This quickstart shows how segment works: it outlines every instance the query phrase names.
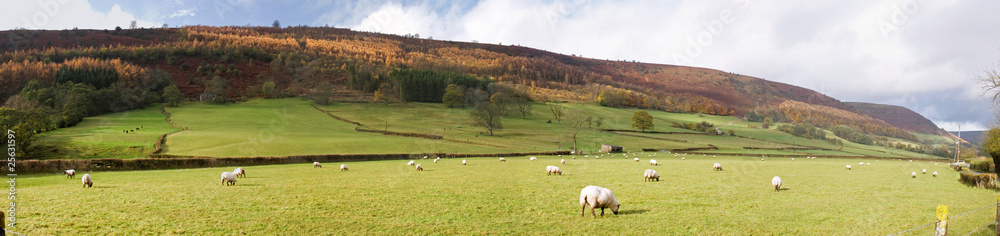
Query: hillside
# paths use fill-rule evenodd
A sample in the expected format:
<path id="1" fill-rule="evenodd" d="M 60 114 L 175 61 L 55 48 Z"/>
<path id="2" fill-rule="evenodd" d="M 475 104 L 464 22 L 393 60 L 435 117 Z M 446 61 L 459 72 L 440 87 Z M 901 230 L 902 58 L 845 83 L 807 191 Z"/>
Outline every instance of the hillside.
<path id="1" fill-rule="evenodd" d="M 940 135 L 944 135 L 945 131 L 936 126 L 933 122 L 919 114 L 905 107 L 891 105 L 877 104 L 858 102 L 847 102 L 846 105 L 852 110 L 857 112 L 886 122 L 896 127 L 906 130 L 916 132 Z"/>
<path id="2" fill-rule="evenodd" d="M 961 134 L 961 139 L 969 142 L 976 145 L 980 145 L 981 143 L 985 138 L 983 135 L 985 134 L 985 131 L 962 131 Z M 957 136 L 959 135 L 959 131 L 947 131 L 953 135 Z"/>
<path id="3" fill-rule="evenodd" d="M 411 90 L 432 91 L 421 101 L 439 102 L 444 83 L 437 83 L 434 88 L 400 85 L 396 70 L 430 71 L 432 80 L 440 74 L 469 75 L 489 81 L 513 85 L 541 101 L 560 100 L 594 102 L 613 107 L 631 107 L 676 112 L 742 116 L 753 111 L 780 122 L 831 120 L 823 117 L 853 117 L 851 124 L 869 123 L 869 115 L 845 116 L 841 113 L 852 113 L 846 104 L 826 95 L 801 87 L 713 69 L 585 58 L 518 46 L 444 41 L 322 27 L 229 27 L 188 26 L 179 28 L 110 30 L 17 30 L 0 32 L 0 37 L 9 39 L 0 43 L 0 99 L 5 100 L 18 93 L 31 79 L 46 84 L 68 79 L 55 72 L 78 70 L 85 75 L 94 67 L 109 68 L 127 76 L 132 87 L 137 86 L 158 94 L 136 93 L 134 100 L 155 102 L 165 86 L 157 81 L 167 78 L 189 99 L 210 98 L 217 94 L 230 100 L 243 100 L 256 97 L 304 96 L 326 100 L 340 96 L 365 97 L 389 82 L 397 95 Z M 793 115 L 779 105 L 794 101 L 823 108 Z M 872 124 L 864 130 L 886 130 L 896 133 L 890 123 Z M 85 65 L 68 63 L 82 58 L 95 61 Z M 135 105 L 107 109 L 115 111 L 133 109 Z M 45 100 L 55 102 L 48 107 L 66 107 L 58 100 Z"/>

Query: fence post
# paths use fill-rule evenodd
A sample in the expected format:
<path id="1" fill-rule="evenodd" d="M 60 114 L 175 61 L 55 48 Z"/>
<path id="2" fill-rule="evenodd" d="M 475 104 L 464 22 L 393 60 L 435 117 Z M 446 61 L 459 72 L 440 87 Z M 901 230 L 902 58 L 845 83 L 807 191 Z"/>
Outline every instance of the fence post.
<path id="1" fill-rule="evenodd" d="M 5 226 L 6 228 L 5 219 L 5 215 L 1 210 L 0 212 L 0 236 L 5 236 L 6 234 L 6 233 Z"/>
<path id="2" fill-rule="evenodd" d="M 937 221 L 935 229 L 935 236 L 947 236 L 947 225 L 948 213 L 947 206 L 943 205 L 939 205 L 936 210 L 936 217 Z"/>
<path id="3" fill-rule="evenodd" d="M 1000 194 L 998 194 L 997 199 L 997 220 L 995 224 L 995 234 L 996 236 L 1000 236 Z"/>

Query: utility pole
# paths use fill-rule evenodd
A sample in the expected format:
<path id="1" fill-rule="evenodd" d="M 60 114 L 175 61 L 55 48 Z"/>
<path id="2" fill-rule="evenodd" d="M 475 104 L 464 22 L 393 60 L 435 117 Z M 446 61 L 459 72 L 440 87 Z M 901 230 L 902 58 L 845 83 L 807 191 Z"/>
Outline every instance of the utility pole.
<path id="1" fill-rule="evenodd" d="M 961 128 L 959 124 L 958 127 L 958 140 L 956 140 L 956 150 L 955 163 L 957 163 L 959 162 L 960 152 L 961 132 Z"/>

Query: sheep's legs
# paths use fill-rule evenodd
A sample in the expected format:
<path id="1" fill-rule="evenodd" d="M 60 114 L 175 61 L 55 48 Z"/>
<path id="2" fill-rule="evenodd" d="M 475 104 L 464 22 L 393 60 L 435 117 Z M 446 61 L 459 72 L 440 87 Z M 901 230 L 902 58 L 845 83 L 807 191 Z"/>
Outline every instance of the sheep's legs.
<path id="1" fill-rule="evenodd" d="M 605 208 L 601 207 L 603 208 L 601 208 L 602 212 L 601 216 L 604 216 L 604 212 Z"/>

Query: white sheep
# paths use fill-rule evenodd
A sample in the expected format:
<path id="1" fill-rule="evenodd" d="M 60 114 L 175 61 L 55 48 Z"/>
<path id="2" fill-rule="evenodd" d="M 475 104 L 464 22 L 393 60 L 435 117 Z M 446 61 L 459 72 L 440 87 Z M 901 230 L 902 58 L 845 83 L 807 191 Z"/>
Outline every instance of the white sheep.
<path id="1" fill-rule="evenodd" d="M 313 164 L 314 168 L 321 168 L 322 166 L 320 162 L 314 162 Z"/>
<path id="2" fill-rule="evenodd" d="M 776 176 L 772 179 L 772 184 L 774 187 L 775 191 L 779 191 L 780 189 L 781 184 L 782 186 L 782 181 L 780 177 Z"/>
<path id="3" fill-rule="evenodd" d="M 650 161 L 650 165 L 658 165 L 657 161 L 652 159 Z"/>
<path id="4" fill-rule="evenodd" d="M 423 159 L 428 159 L 428 156 L 424 156 Z"/>
<path id="5" fill-rule="evenodd" d="M 413 160 L 410 161 L 405 164 L 408 166 L 413 166 L 415 163 L 415 161 L 411 161 Z"/>
<path id="6" fill-rule="evenodd" d="M 682 157 L 682 160 L 685 160 L 685 157 Z"/>
<path id="7" fill-rule="evenodd" d="M 635 163 L 636 162 L 639 162 L 641 160 L 638 158 L 634 158 Z"/>
<path id="8" fill-rule="evenodd" d="M 922 174 L 926 174 L 926 169 L 923 169 L 922 172 Z"/>
<path id="9" fill-rule="evenodd" d="M 342 164 L 340 167 L 341 171 L 348 171 L 349 169 L 347 165 L 346 164 Z"/>
<path id="10" fill-rule="evenodd" d="M 461 165 L 466 165 L 467 164 L 466 160 L 463 159 L 461 163 L 463 164 Z"/>
<path id="11" fill-rule="evenodd" d="M 67 177 L 72 179 L 73 177 L 74 179 L 75 174 L 75 170 L 73 169 L 68 169 L 70 170 L 65 170 L 64 173 Z"/>
<path id="12" fill-rule="evenodd" d="M 580 197 L 580 203 L 582 210 L 581 217 L 584 217 L 586 208 L 589 204 L 593 216 L 596 217 L 595 208 L 600 208 L 602 212 L 601 216 L 604 216 L 604 208 L 610 208 L 613 213 L 616 215 L 621 204 L 616 200 L 611 190 L 602 187 L 594 186 L 588 186 L 582 189 Z"/>
<path id="13" fill-rule="evenodd" d="M 864 165 L 864 162 L 860 162 L 859 165 Z"/>
<path id="14" fill-rule="evenodd" d="M 762 157 L 761 161 L 765 161 L 764 157 L 763 159 Z"/>
<path id="15" fill-rule="evenodd" d="M 423 169 L 421 165 L 420 164 L 416 164 L 415 167 L 416 170 L 418 171 L 422 171 Z"/>
<path id="16" fill-rule="evenodd" d="M 441 159 L 436 159 L 435 158 L 434 163 L 436 163 Z"/>
<path id="17" fill-rule="evenodd" d="M 566 163 L 565 159 L 561 159 L 560 163 L 562 164 L 566 164 Z"/>
<path id="18" fill-rule="evenodd" d="M 851 170 L 852 166 L 851 168 L 851 165 L 846 165 L 846 169 L 849 170 Z"/>
<path id="19" fill-rule="evenodd" d="M 651 181 L 655 179 L 657 181 L 659 181 L 659 177 L 658 173 L 654 170 L 650 169 L 647 169 L 644 173 L 644 182 L 647 181 Z"/>
<path id="20" fill-rule="evenodd" d="M 561 171 L 558 167 L 549 165 L 551 166 L 547 166 L 546 169 L 547 175 L 550 175 L 554 173 L 557 174 L 561 175 L 562 172 Z"/>
<path id="21" fill-rule="evenodd" d="M 916 172 L 911 172 L 911 174 L 912 178 L 916 178 L 917 176 Z"/>
<path id="22" fill-rule="evenodd" d="M 92 187 L 93 183 L 92 177 L 88 174 L 84 174 L 81 179 L 84 187 Z"/>
<path id="23" fill-rule="evenodd" d="M 221 180 L 222 184 L 227 185 L 235 185 L 236 183 L 236 175 L 230 172 L 223 172 L 221 175 Z"/>
<path id="24" fill-rule="evenodd" d="M 501 162 L 506 162 L 506 159 L 502 157 L 500 157 L 499 160 Z"/>
<path id="25" fill-rule="evenodd" d="M 572 159 L 576 159 L 576 156 L 572 156 Z"/>
<path id="26" fill-rule="evenodd" d="M 238 167 L 232 172 L 238 177 L 245 177 L 245 169 L 242 168 L 242 167 Z"/>
<path id="27" fill-rule="evenodd" d="M 716 171 L 722 171 L 723 169 L 720 163 L 714 163 L 713 165 L 713 169 Z"/>
<path id="28" fill-rule="evenodd" d="M 529 159 L 530 161 L 534 161 L 538 159 L 535 157 L 530 157 Z"/>
<path id="29" fill-rule="evenodd" d="M 796 160 L 794 159 L 796 158 L 791 158 L 792 161 Z"/>
<path id="30" fill-rule="evenodd" d="M 937 173 L 936 171 L 932 173 L 933 177 L 936 177 L 938 175 L 938 171 Z"/>

